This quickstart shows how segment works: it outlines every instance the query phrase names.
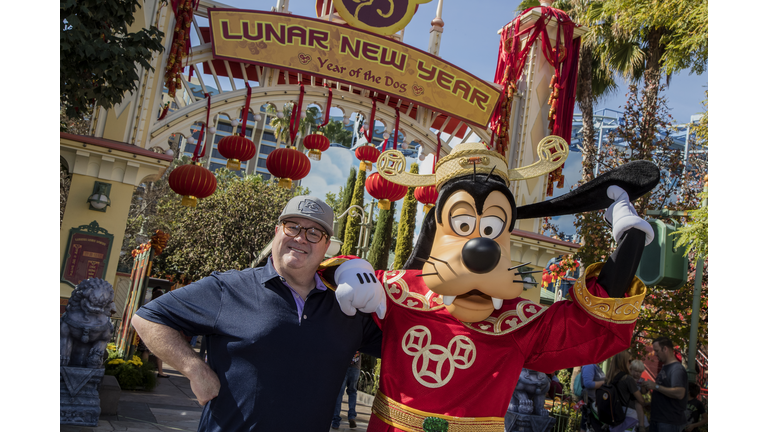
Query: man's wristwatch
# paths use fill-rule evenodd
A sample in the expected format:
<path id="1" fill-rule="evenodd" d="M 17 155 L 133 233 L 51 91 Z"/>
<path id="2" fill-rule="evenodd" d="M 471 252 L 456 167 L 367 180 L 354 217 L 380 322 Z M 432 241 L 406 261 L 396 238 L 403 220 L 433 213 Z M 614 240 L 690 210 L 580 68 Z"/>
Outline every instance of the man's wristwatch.
<path id="1" fill-rule="evenodd" d="M 655 386 L 656 391 L 657 389 L 658 391 L 660 387 L 657 383 Z"/>

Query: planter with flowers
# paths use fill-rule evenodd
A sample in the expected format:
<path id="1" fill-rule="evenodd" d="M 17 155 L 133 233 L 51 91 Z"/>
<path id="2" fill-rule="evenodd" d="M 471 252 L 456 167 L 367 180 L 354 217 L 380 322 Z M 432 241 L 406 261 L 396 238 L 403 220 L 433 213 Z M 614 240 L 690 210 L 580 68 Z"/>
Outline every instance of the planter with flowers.
<path id="1" fill-rule="evenodd" d="M 151 390 L 157 385 L 157 379 L 150 363 L 143 363 L 137 355 L 126 361 L 122 357 L 122 353 L 116 351 L 114 344 L 110 344 L 107 348 L 109 355 L 105 365 L 105 375 L 111 375 L 115 376 L 122 390 Z"/>

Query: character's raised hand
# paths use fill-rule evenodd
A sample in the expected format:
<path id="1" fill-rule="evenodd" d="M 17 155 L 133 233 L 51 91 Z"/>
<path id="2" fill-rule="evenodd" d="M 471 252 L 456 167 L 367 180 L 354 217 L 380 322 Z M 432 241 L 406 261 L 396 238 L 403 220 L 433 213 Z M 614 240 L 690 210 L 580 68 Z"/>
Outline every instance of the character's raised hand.
<path id="1" fill-rule="evenodd" d="M 383 286 L 375 277 L 373 268 L 368 262 L 362 259 L 354 259 L 342 263 L 335 272 L 335 279 L 337 283 L 336 298 L 343 312 L 350 316 L 355 315 L 357 309 L 365 313 L 376 312 L 379 318 L 383 319 L 386 311 L 386 296 Z"/>
<path id="2" fill-rule="evenodd" d="M 604 218 L 612 228 L 614 241 L 618 242 L 626 231 L 632 228 L 638 229 L 644 232 L 646 236 L 645 241 L 646 246 L 652 242 L 654 238 L 653 230 L 648 222 L 640 218 L 629 200 L 627 193 L 619 186 L 611 185 L 607 190 L 607 196 L 615 201 L 609 206 L 605 213 Z"/>

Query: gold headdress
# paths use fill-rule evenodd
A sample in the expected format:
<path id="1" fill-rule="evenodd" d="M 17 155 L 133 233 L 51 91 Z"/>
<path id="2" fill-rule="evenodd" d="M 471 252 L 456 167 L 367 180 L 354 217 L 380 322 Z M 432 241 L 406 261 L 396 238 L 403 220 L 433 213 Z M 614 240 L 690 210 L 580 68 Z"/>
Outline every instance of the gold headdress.
<path id="1" fill-rule="evenodd" d="M 381 154 L 377 162 L 377 168 L 380 175 L 395 183 L 411 187 L 436 185 L 438 191 L 444 183 L 453 178 L 475 173 L 480 174 L 487 174 L 492 172 L 502 178 L 509 187 L 510 182 L 537 177 L 548 173 L 556 169 L 564 163 L 569 153 L 568 145 L 564 139 L 558 136 L 550 135 L 541 140 L 538 145 L 537 150 L 540 160 L 525 167 L 508 169 L 507 161 L 499 153 L 487 149 L 484 143 L 468 143 L 458 144 L 449 155 L 437 161 L 434 174 L 424 175 L 412 174 L 406 171 L 406 163 L 404 155 L 396 150 L 388 150 Z"/>

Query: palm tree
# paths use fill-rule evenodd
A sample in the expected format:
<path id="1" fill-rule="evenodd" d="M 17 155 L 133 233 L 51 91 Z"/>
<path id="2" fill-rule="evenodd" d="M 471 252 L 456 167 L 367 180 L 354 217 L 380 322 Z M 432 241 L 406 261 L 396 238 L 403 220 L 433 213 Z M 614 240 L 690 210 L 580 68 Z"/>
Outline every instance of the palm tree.
<path id="1" fill-rule="evenodd" d="M 288 145 L 297 145 L 294 143 L 290 143 L 290 122 L 293 104 L 285 104 L 282 109 L 282 118 L 278 116 L 275 108 L 272 104 L 267 107 L 267 112 L 271 117 L 270 124 L 274 129 L 275 135 L 279 142 L 284 142 Z M 313 106 L 306 109 L 306 117 L 301 119 L 299 124 L 298 131 L 304 131 L 308 134 L 317 130 L 317 125 L 319 118 L 319 108 Z"/>
<path id="2" fill-rule="evenodd" d="M 331 120 L 323 129 L 324 135 L 333 143 L 337 143 L 349 148 L 351 147 L 352 139 L 352 131 L 346 129 L 341 121 Z"/>

